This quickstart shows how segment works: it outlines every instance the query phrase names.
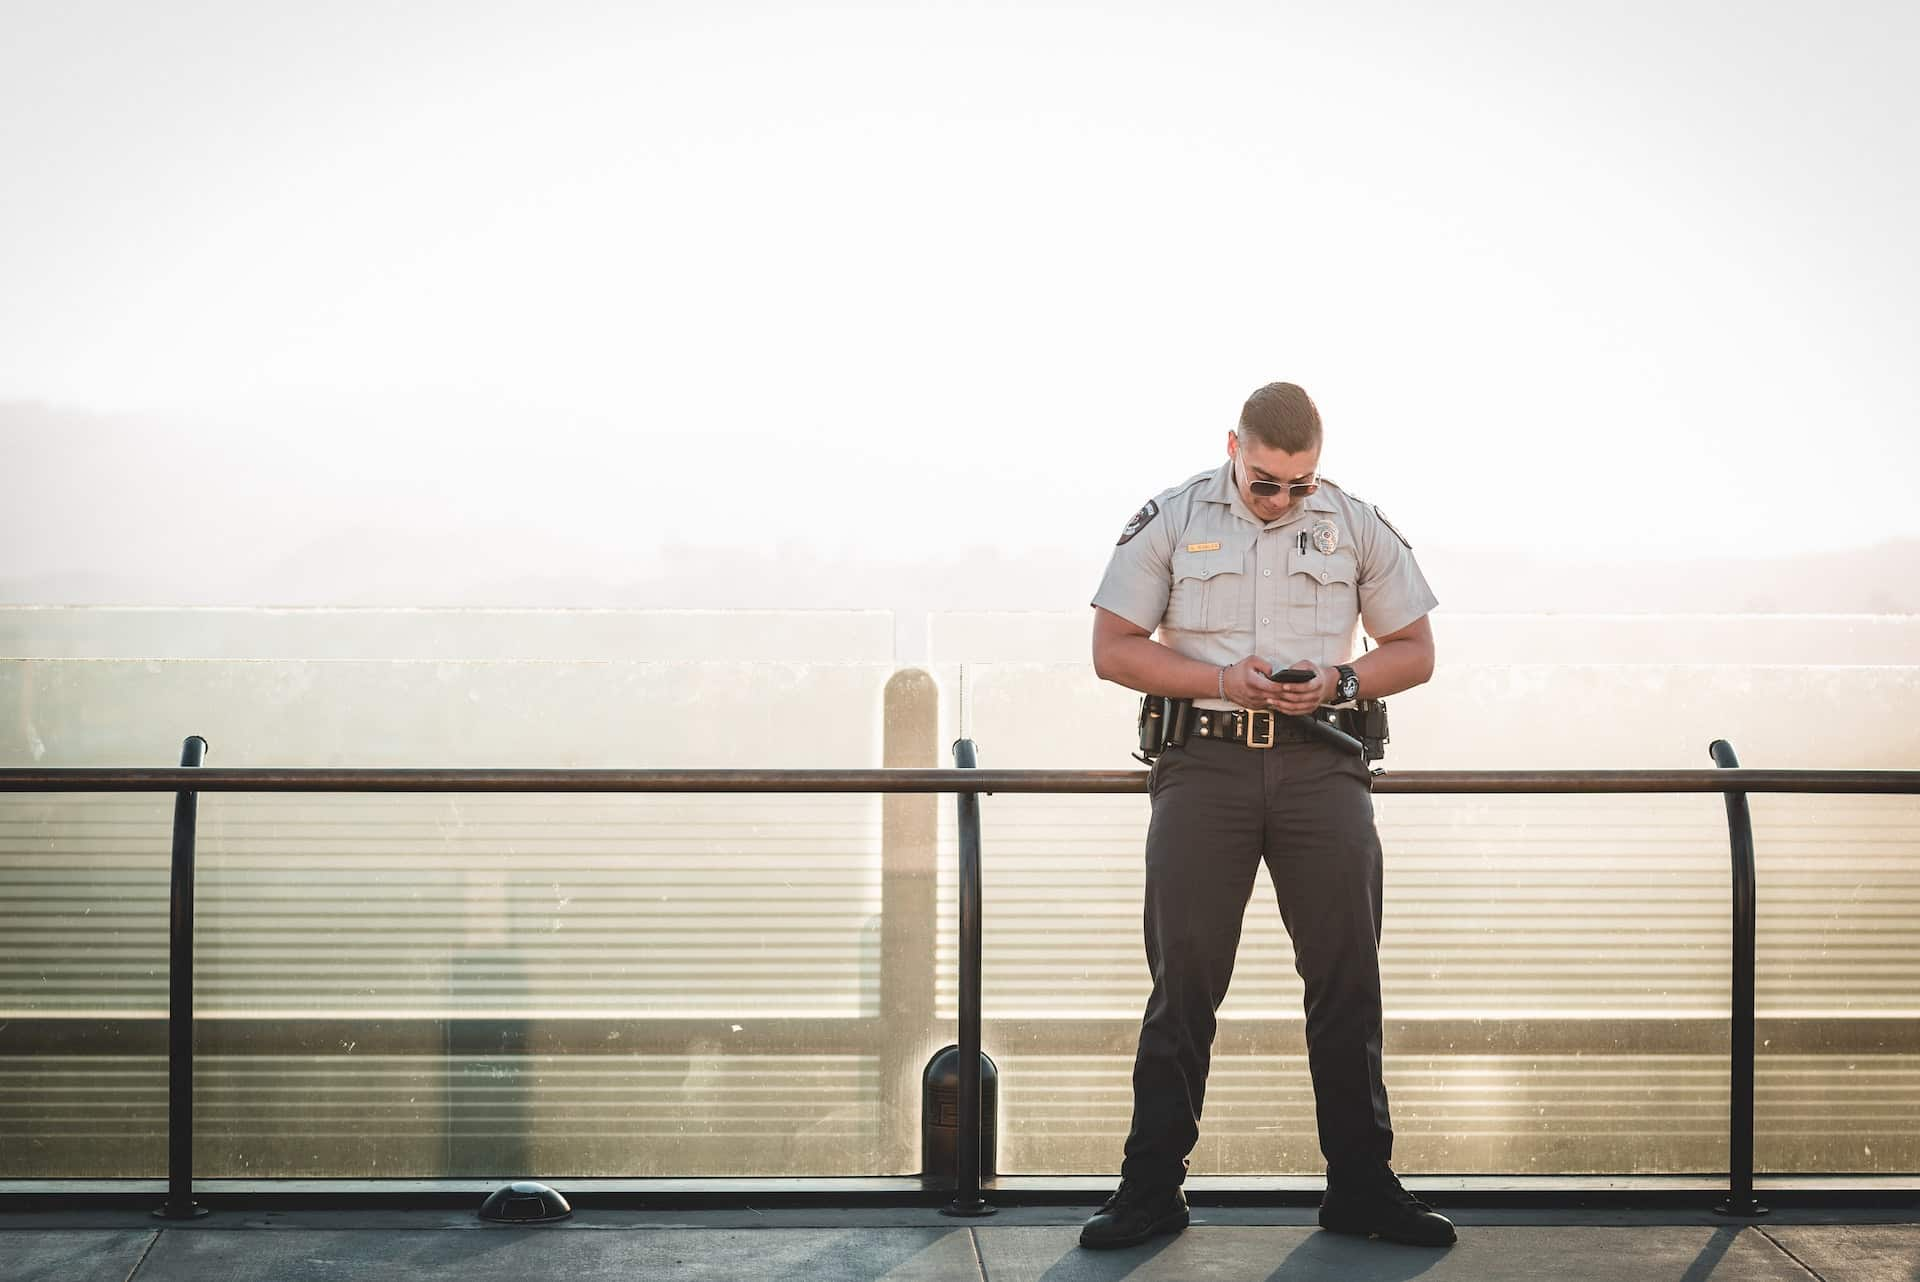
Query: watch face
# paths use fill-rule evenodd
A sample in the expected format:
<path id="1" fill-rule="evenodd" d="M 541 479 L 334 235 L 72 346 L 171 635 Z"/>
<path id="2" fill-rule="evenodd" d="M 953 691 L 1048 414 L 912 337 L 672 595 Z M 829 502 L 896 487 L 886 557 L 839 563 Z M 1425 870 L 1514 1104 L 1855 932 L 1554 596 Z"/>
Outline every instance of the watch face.
<path id="1" fill-rule="evenodd" d="M 1348 676 L 1341 679 L 1338 686 L 1338 692 L 1343 699 L 1351 699 L 1357 692 L 1357 676 Z"/>

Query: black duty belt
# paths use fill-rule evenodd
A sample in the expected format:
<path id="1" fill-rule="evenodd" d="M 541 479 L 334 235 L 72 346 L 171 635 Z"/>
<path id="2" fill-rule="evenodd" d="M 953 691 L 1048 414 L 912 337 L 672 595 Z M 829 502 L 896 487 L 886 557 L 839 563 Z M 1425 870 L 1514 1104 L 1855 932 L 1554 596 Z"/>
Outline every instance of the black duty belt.
<path id="1" fill-rule="evenodd" d="M 1301 719 L 1265 710 L 1221 710 L 1195 707 L 1191 712 L 1187 729 L 1189 736 L 1225 740 L 1251 748 L 1264 749 L 1273 747 L 1279 740 L 1310 741 L 1325 736 L 1300 723 L 1307 718 L 1347 733 L 1352 733 L 1343 723 L 1342 709 L 1319 708 Z"/>

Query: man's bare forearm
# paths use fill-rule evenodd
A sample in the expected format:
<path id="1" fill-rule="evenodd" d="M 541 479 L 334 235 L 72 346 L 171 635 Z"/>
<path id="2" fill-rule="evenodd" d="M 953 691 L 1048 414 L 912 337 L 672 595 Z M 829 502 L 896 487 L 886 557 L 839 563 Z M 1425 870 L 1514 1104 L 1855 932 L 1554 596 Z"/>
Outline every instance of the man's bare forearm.
<path id="1" fill-rule="evenodd" d="M 1219 669 L 1215 666 L 1182 655 L 1144 635 L 1111 637 L 1095 644 L 1093 657 L 1096 675 L 1140 692 L 1178 698 L 1217 698 L 1220 684 Z"/>
<path id="2" fill-rule="evenodd" d="M 1416 687 L 1431 678 L 1434 666 L 1434 649 L 1431 643 L 1410 639 L 1383 641 L 1378 647 L 1354 659 L 1350 664 L 1359 680 L 1359 698 L 1381 698 Z"/>
<path id="3" fill-rule="evenodd" d="M 1097 676 L 1141 692 L 1180 698 L 1218 697 L 1224 685 L 1227 698 L 1242 707 L 1284 707 L 1285 700 L 1308 696 L 1307 707 L 1333 697 L 1333 672 L 1321 668 L 1321 679 L 1312 686 L 1292 686 L 1283 691 L 1269 690 L 1263 676 L 1270 666 L 1258 658 L 1247 658 L 1224 673 L 1213 665 L 1183 656 L 1143 633 L 1097 628 L 1092 653 Z M 1377 648 L 1351 661 L 1359 681 L 1361 698 L 1379 698 L 1413 688 L 1429 680 L 1434 668 L 1434 647 L 1430 631 L 1423 623 L 1404 634 L 1381 639 Z"/>

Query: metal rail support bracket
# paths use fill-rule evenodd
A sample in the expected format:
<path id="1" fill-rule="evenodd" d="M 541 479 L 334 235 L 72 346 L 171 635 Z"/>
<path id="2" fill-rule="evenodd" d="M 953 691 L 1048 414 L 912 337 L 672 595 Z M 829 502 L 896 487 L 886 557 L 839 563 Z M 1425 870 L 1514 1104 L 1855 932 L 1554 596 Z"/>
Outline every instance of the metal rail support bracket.
<path id="1" fill-rule="evenodd" d="M 1728 789 L 1724 795 L 1731 844 L 1733 936 L 1732 944 L 1729 1145 L 1729 1192 L 1726 1200 L 1715 1205 L 1716 1214 L 1756 1219 L 1770 1212 L 1753 1197 L 1757 892 L 1753 837 L 1747 793 Z M 1717 768 L 1737 769 L 1739 765 L 1734 749 L 1726 740 L 1715 740 L 1708 750 Z"/>
<path id="2" fill-rule="evenodd" d="M 209 1215 L 209 1209 L 192 1201 L 194 1037 L 194 872 L 198 793 L 185 790 L 176 794 L 170 876 L 168 1063 L 168 1193 L 164 1204 L 152 1212 L 155 1217 L 170 1220 L 188 1220 Z M 208 744 L 197 734 L 184 740 L 181 767 L 198 769 L 203 763 Z"/>
<path id="3" fill-rule="evenodd" d="M 958 1217 L 981 1217 L 995 1214 L 995 1208 L 980 1198 L 981 1137 L 982 1125 L 980 1060 L 981 1056 L 982 881 L 979 793 L 961 790 L 958 794 L 959 905 L 958 1084 L 956 1187 L 955 1198 L 940 1213 Z M 971 739 L 961 738 L 953 746 L 956 769 L 970 770 L 976 767 L 976 747 Z"/>

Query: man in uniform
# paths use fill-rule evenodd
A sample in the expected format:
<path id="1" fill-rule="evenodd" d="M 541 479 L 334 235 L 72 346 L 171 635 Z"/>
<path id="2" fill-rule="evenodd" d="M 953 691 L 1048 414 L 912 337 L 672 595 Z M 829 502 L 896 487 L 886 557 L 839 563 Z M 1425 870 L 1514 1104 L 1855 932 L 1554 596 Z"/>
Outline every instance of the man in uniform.
<path id="1" fill-rule="evenodd" d="M 1328 719 L 1331 706 L 1389 695 L 1428 681 L 1435 657 L 1428 614 L 1437 602 L 1403 537 L 1377 510 L 1317 474 L 1322 429 L 1317 409 L 1301 387 L 1274 382 L 1248 398 L 1222 464 L 1156 496 L 1125 526 L 1094 599 L 1093 658 L 1098 676 L 1146 693 L 1192 700 L 1186 741 L 1155 759 L 1150 776 L 1151 820 L 1146 843 L 1145 945 L 1153 986 L 1141 1027 L 1133 1076 L 1134 1110 L 1117 1190 L 1082 1229 L 1083 1247 L 1125 1247 L 1188 1225 L 1182 1184 L 1199 1125 L 1218 1008 L 1226 995 L 1257 861 L 1266 861 L 1304 985 L 1309 1065 L 1329 1186 L 1318 1219 L 1328 1229 L 1427 1245 L 1453 1243 L 1453 1224 L 1403 1189 L 1389 1165 L 1393 1137 L 1382 1073 L 1382 1008 L 1377 949 L 1381 931 L 1382 861 L 1366 760 L 1307 732 L 1297 718 Z M 1356 621 L 1379 643 L 1359 658 L 1352 653 Z M 1284 685 L 1268 674 L 1288 666 L 1310 676 Z"/>

